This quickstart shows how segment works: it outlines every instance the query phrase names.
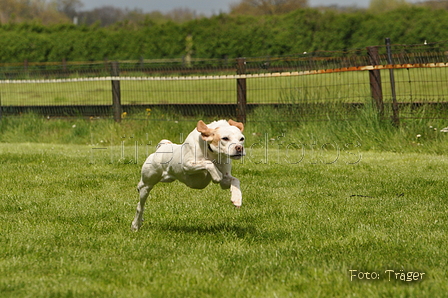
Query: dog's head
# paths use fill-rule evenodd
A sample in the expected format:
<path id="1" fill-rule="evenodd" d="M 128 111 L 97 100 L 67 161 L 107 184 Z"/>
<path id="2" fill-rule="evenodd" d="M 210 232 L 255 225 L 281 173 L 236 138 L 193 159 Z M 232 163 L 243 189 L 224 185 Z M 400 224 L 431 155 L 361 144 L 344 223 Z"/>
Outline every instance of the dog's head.
<path id="1" fill-rule="evenodd" d="M 209 151 L 216 154 L 223 154 L 233 159 L 239 159 L 246 154 L 243 146 L 245 138 L 242 133 L 244 129 L 243 123 L 237 122 L 231 120 L 227 121 L 223 120 L 217 121 L 212 123 L 207 126 L 201 119 L 197 124 L 197 129 L 201 134 L 202 140 L 206 141 Z"/>

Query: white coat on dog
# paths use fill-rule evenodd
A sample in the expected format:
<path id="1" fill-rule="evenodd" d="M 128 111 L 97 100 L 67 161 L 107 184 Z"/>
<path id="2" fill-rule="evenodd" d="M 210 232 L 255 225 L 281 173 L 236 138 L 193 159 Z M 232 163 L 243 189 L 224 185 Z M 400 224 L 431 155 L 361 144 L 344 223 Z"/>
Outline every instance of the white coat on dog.
<path id="1" fill-rule="evenodd" d="M 171 182 L 178 180 L 191 188 L 198 189 L 203 189 L 212 181 L 220 184 L 222 189 L 231 189 L 231 202 L 237 207 L 242 206 L 242 194 L 240 188 L 240 181 L 231 175 L 231 159 L 240 159 L 246 154 L 243 146 L 245 138 L 242 133 L 244 129 L 243 123 L 223 120 L 213 122 L 207 125 L 201 119 L 194 130 L 188 136 L 183 144 L 174 144 L 167 140 L 163 140 L 159 143 L 155 153 L 151 154 L 144 163 L 141 173 L 141 179 L 137 187 L 140 198 L 137 208 L 136 214 L 131 226 L 132 230 L 136 231 L 142 226 L 144 207 L 150 191 L 158 182 Z"/>

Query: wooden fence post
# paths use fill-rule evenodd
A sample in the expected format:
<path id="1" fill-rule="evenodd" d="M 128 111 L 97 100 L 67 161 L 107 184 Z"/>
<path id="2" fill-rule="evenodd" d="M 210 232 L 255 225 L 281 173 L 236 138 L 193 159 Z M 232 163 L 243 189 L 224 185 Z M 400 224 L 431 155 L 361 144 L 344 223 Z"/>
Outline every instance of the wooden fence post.
<path id="1" fill-rule="evenodd" d="M 112 95 L 114 116 L 114 120 L 117 122 L 121 122 L 122 111 L 121 100 L 120 80 L 113 80 L 111 81 L 112 85 Z M 111 73 L 112 77 L 118 77 L 119 75 L 119 65 L 118 61 L 113 61 L 115 62 L 111 62 Z"/>
<path id="2" fill-rule="evenodd" d="M 237 121 L 244 123 L 246 123 L 246 115 L 247 97 L 246 78 L 238 78 L 237 81 Z M 244 58 L 237 58 L 237 74 L 239 75 L 246 74 L 246 59 Z"/>
<path id="3" fill-rule="evenodd" d="M 384 116 L 384 107 L 382 90 L 381 79 L 381 75 L 379 70 L 375 69 L 373 70 L 369 70 L 369 75 L 371 94 L 377 108 L 377 110 L 380 116 Z M 378 51 L 378 47 L 374 46 L 370 46 L 372 47 L 367 47 L 367 50 L 371 65 L 375 66 L 380 64 L 380 61 Z"/>
<path id="4" fill-rule="evenodd" d="M 394 75 L 394 71 L 391 67 L 391 69 L 389 69 L 390 76 L 390 80 L 392 96 L 392 112 L 393 110 L 392 120 L 393 124 L 397 127 L 399 126 L 399 109 L 398 104 L 396 99 L 395 80 Z M 394 63 L 392 57 L 390 38 L 385 38 L 387 52 L 388 62 L 391 65 L 395 64 Z"/>
<path id="5" fill-rule="evenodd" d="M 67 62 L 66 58 L 63 58 L 62 61 L 62 68 L 64 72 L 67 71 Z"/>

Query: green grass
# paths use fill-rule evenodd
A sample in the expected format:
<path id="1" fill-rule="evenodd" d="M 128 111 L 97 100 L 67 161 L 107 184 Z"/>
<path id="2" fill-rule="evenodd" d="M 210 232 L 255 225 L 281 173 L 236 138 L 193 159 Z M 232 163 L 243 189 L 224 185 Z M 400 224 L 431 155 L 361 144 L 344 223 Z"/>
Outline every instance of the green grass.
<path id="1" fill-rule="evenodd" d="M 446 176 L 448 135 L 439 131 L 446 123 L 442 120 L 406 120 L 399 129 L 378 118 L 372 109 L 365 107 L 354 121 L 298 122 L 281 122 L 283 111 L 260 109 L 249 116 L 245 131 L 247 155 L 243 162 L 235 162 L 233 174 L 241 180 L 244 197 L 243 207 L 239 210 L 231 207 L 229 193 L 212 184 L 203 191 L 192 190 L 178 183 L 156 185 L 148 202 L 144 227 L 137 233 L 131 233 L 130 228 L 138 197 L 135 190 L 142 162 L 161 138 L 180 143 L 194 126 L 197 119 L 174 120 L 176 116 L 155 111 L 128 115 L 119 125 L 110 119 L 87 119 L 73 118 L 49 120 L 34 114 L 2 118 L 0 125 L 0 257 L 0 297 L 291 297 L 339 297 L 443 297 L 447 291 L 447 188 Z M 424 279 L 417 282 L 389 281 L 386 270 L 424 273 Z M 351 280 L 349 270 L 379 273 L 380 280 Z"/>
<path id="2" fill-rule="evenodd" d="M 334 150 L 319 150 L 308 152 L 300 163 L 289 163 L 285 150 L 268 149 L 269 159 L 265 160 L 265 148 L 250 147 L 251 158 L 234 164 L 234 175 L 241 179 L 244 201 L 241 210 L 231 206 L 229 194 L 213 184 L 201 191 L 189 189 L 179 183 L 159 184 L 155 187 L 147 204 L 146 221 L 138 233 L 130 232 L 130 225 L 137 201 L 136 185 L 142 160 L 135 164 L 133 145 L 125 146 L 123 159 L 120 144 L 92 157 L 92 145 L 21 143 L 0 143 L 0 226 L 0 297 L 298 297 L 444 297 L 448 291 L 447 280 L 448 253 L 446 249 L 448 224 L 446 171 L 448 160 L 445 155 L 422 153 L 401 153 L 355 150 L 333 162 Z M 423 280 L 416 282 L 388 281 L 385 270 L 425 272 Z M 350 270 L 378 272 L 381 280 L 350 281 Z M 362 159 L 358 162 L 349 164 L 354 155 Z"/>
<path id="3" fill-rule="evenodd" d="M 370 100 L 371 96 L 369 82 L 369 75 L 367 71 L 345 72 L 315 75 L 263 78 L 247 78 L 247 102 L 255 104 L 280 103 L 364 103 Z M 126 104 L 232 104 L 236 102 L 236 79 L 216 79 L 214 80 L 184 80 L 162 81 L 121 81 L 121 103 Z M 111 81 L 93 81 L 91 82 L 47 83 L 33 83 L 1 84 L 1 102 L 2 106 L 31 105 L 110 105 L 112 101 Z M 448 90 L 446 83 L 447 77 L 445 68 L 426 69 L 395 70 L 397 101 L 402 102 L 445 102 Z M 391 91 L 388 71 L 381 71 L 384 101 L 391 103 Z"/>
<path id="4" fill-rule="evenodd" d="M 323 147 L 342 151 L 348 146 L 355 146 L 365 150 L 374 150 L 398 152 L 412 152 L 445 155 L 448 144 L 448 134 L 439 131 L 447 125 L 445 114 L 441 113 L 441 119 L 402 119 L 400 128 L 393 127 L 390 121 L 379 118 L 373 107 L 367 106 L 356 111 L 353 120 L 342 121 L 333 119 L 329 113 L 327 121 L 311 121 L 298 117 L 289 121 L 283 121 L 292 118 L 288 110 L 261 107 L 248 114 L 246 128 L 246 140 L 256 148 L 266 144 L 271 148 L 286 150 L 295 144 L 294 148 L 301 147 L 308 151 Z M 201 118 L 207 123 L 217 119 L 213 117 L 188 117 L 154 109 L 150 111 L 131 112 L 118 124 L 109 118 L 99 119 L 68 118 L 50 119 L 34 114 L 25 114 L 18 116 L 5 116 L 0 122 L 0 142 L 13 143 L 22 143 L 26 142 L 43 143 L 89 145 L 99 147 L 110 146 L 134 146 L 137 142 L 140 152 L 148 153 L 147 146 L 156 144 L 162 139 L 169 139 L 175 142 L 182 142 Z M 422 109 L 420 116 L 427 117 Z"/>

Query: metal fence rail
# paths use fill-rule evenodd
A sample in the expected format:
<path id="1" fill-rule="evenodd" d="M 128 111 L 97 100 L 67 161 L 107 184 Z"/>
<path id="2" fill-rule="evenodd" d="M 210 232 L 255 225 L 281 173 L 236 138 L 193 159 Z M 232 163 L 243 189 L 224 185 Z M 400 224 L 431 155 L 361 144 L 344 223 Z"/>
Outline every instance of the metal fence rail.
<path id="1" fill-rule="evenodd" d="M 95 116 L 113 116 L 118 121 L 125 115 L 130 113 L 145 114 L 150 109 L 154 118 L 206 115 L 225 117 L 236 117 L 243 122 L 257 109 L 257 116 L 272 117 L 272 109 L 285 111 L 279 121 L 298 121 L 329 119 L 350 119 L 360 107 L 373 104 L 382 116 L 397 118 L 422 117 L 420 110 L 425 107 L 425 117 L 446 117 L 443 112 L 448 104 L 448 57 L 447 42 L 416 45 L 384 45 L 350 51 L 306 53 L 285 57 L 268 57 L 229 59 L 211 59 L 207 60 L 191 59 L 121 61 L 38 63 L 0 64 L 0 112 L 4 115 L 32 111 L 49 116 L 80 115 Z"/>

